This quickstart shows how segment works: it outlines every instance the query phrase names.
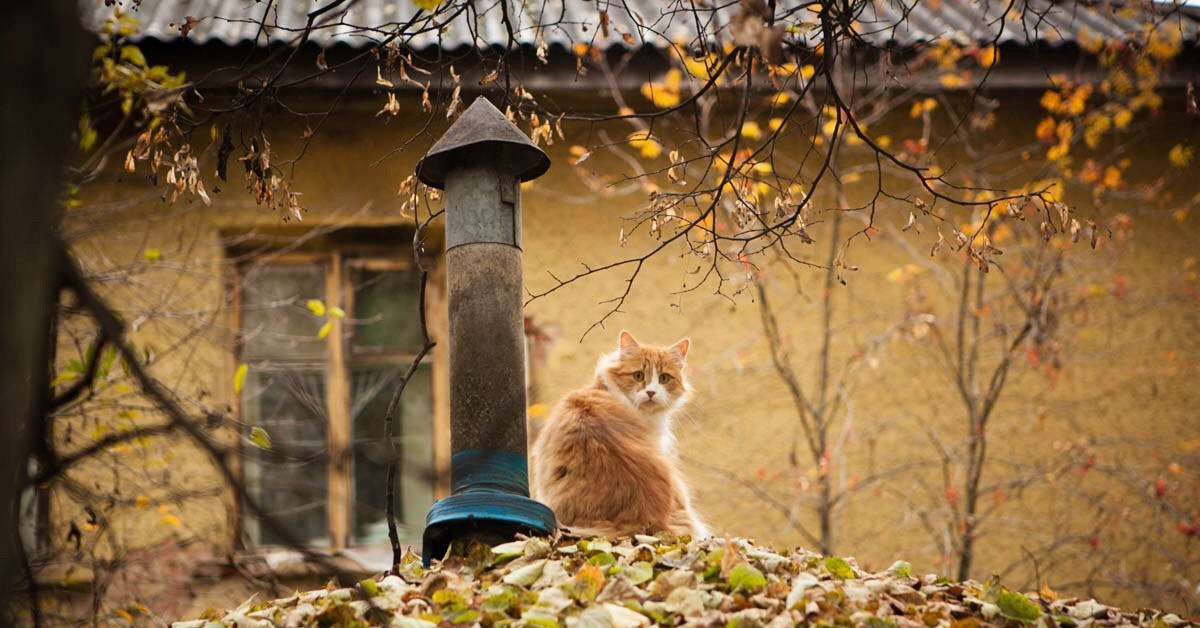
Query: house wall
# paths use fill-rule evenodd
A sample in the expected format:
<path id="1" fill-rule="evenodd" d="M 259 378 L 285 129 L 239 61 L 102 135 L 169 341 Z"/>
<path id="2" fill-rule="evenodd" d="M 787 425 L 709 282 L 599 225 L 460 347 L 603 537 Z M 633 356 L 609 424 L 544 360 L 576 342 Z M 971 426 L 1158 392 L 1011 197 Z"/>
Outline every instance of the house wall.
<path id="1" fill-rule="evenodd" d="M 1195 249 L 1200 223 L 1195 211 L 1179 217 L 1130 204 L 1134 233 L 1121 247 L 1073 256 L 1072 294 L 1096 293 L 1087 310 L 1061 321 L 1067 364 L 1056 380 L 1019 359 L 995 415 L 987 483 L 1022 475 L 1031 462 L 1070 457 L 1070 445 L 1091 446 L 1108 475 L 1079 468 L 1030 484 L 988 494 L 994 513 L 981 532 L 975 578 L 1000 571 L 1012 585 L 1036 589 L 1035 573 L 1064 595 L 1102 595 L 1113 604 L 1180 607 L 1180 591 L 1101 587 L 1087 583 L 1100 552 L 1119 547 L 1130 583 L 1146 571 L 1162 580 L 1165 569 L 1141 535 L 1156 535 L 1170 551 L 1194 551 L 1194 541 L 1174 530 L 1178 519 L 1197 516 L 1197 429 Z M 535 379 L 542 405 L 589 381 L 598 356 L 614 347 L 621 328 L 652 344 L 692 338 L 688 375 L 695 394 L 676 425 L 681 455 L 699 510 L 717 532 L 781 545 L 808 544 L 794 526 L 815 530 L 811 484 L 820 470 L 801 453 L 794 464 L 787 453 L 798 432 L 795 407 L 773 368 L 752 286 L 735 273 L 723 286 L 698 280 L 700 261 L 669 248 L 641 269 L 618 313 L 604 318 L 626 286 L 630 265 L 587 277 L 528 303 L 525 313 L 558 335 Z M 85 270 L 99 276 L 102 292 L 125 318 L 133 345 L 155 354 L 150 371 L 175 391 L 186 409 L 238 417 L 233 378 L 229 267 L 220 234 L 280 225 L 280 215 L 258 206 L 241 189 L 239 163 L 230 160 L 231 177 L 207 208 L 192 198 L 168 204 L 145 178 L 110 168 L 83 192 L 83 205 L 69 213 L 63 228 Z M 885 479 L 848 497 L 838 516 L 834 550 L 876 570 L 901 557 L 923 572 L 951 572 L 934 525 L 946 506 L 935 436 L 955 456 L 964 432 L 955 392 L 926 340 L 897 332 L 853 380 L 851 422 L 834 426 L 846 446 L 828 470 L 842 487 L 891 469 Z M 55 484 L 50 502 L 51 543 L 58 547 L 73 523 L 83 527 L 82 552 L 61 554 L 52 581 L 104 578 L 104 561 L 179 542 L 196 554 L 193 565 L 218 564 L 235 549 L 235 500 L 204 452 L 181 437 L 155 437 L 101 457 L 69 474 L 81 489 Z M 860 269 L 826 293 L 821 269 L 766 260 L 767 290 L 800 379 L 813 381 L 822 332 L 820 314 L 826 297 L 833 299 L 835 339 L 831 363 L 841 364 L 904 317 L 910 287 L 887 279 L 895 268 L 926 264 L 936 230 L 900 232 L 908 207 L 892 202 L 881 205 L 872 242 L 857 238 L 847 254 Z M 568 163 L 568 146 L 624 136 L 628 128 L 566 125 L 567 139 L 547 148 L 555 166 L 524 191 L 525 285 L 536 294 L 581 270 L 643 254 L 656 243 L 644 230 L 632 231 L 624 247 L 618 241 L 623 219 L 642 205 L 646 191 L 620 180 L 630 163 L 597 151 L 584 167 L 615 182 L 594 192 Z M 396 190 L 434 138 L 411 101 L 397 118 L 373 116 L 383 98 L 365 97 L 326 119 L 294 171 L 308 226 L 405 224 Z M 235 605 L 246 597 L 227 583 L 237 576 L 225 568 L 225 584 L 215 587 L 179 573 L 181 590 L 146 602 L 169 616 L 190 616 L 211 605 Z M 100 411 L 55 427 L 59 442 L 85 443 L 99 431 L 161 421 L 144 400 L 116 388 L 100 396 L 132 404 L 125 419 Z M 300 151 L 302 128 L 281 114 L 267 131 L 279 164 Z M 1132 154 L 1149 164 L 1161 164 L 1173 126 L 1195 124 L 1169 115 Z M 1016 101 L 1000 138 L 1032 137 L 1031 101 Z M 824 265 L 832 235 L 827 221 L 810 229 L 817 243 L 793 248 L 797 256 Z M 1154 480 L 1161 474 L 1183 511 L 1154 506 Z M 58 348 L 60 366 L 78 351 L 66 326 Z M 237 441 L 224 422 L 207 430 L 214 440 L 229 447 Z M 438 366 L 439 425 L 445 426 L 445 369 Z M 1166 190 L 1182 199 L 1200 191 L 1194 179 Z M 1048 560 L 1031 566 L 1024 552 L 1040 550 Z M 293 104 L 317 113 L 324 103 L 297 99 Z M 756 490 L 793 512 L 791 523 Z M 848 217 L 839 238 L 864 225 Z M 90 505 L 104 521 L 85 526 Z M 953 298 L 929 287 L 933 303 Z M 1124 482 L 1126 466 L 1145 482 Z M 161 260 L 146 260 L 148 248 L 161 250 Z M 113 597 L 138 595 L 113 586 Z M 212 172 L 211 148 L 201 170 Z M 418 140 L 392 153 L 414 134 Z"/>

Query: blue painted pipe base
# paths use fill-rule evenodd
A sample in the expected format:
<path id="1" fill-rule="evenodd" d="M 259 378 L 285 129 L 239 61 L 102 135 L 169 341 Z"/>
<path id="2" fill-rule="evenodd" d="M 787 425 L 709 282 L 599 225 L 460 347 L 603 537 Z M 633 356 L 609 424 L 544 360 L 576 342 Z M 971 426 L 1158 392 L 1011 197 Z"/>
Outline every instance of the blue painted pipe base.
<path id="1" fill-rule="evenodd" d="M 490 544 L 496 544 L 512 540 L 518 533 L 533 536 L 550 536 L 556 528 L 554 514 L 547 506 L 526 496 L 488 488 L 475 488 L 454 494 L 435 503 L 428 513 L 422 548 L 423 563 L 428 567 L 432 558 L 443 559 L 453 541 L 473 537 Z"/>
<path id="2" fill-rule="evenodd" d="M 555 516 L 547 506 L 529 498 L 527 462 L 525 456 L 508 451 L 484 449 L 468 449 L 454 453 L 451 460 L 452 492 L 450 496 L 435 503 L 428 513 L 423 538 L 422 558 L 426 567 L 434 557 L 442 560 L 453 541 L 474 537 L 492 545 L 513 540 L 518 533 L 534 536 L 550 536 L 556 528 Z"/>

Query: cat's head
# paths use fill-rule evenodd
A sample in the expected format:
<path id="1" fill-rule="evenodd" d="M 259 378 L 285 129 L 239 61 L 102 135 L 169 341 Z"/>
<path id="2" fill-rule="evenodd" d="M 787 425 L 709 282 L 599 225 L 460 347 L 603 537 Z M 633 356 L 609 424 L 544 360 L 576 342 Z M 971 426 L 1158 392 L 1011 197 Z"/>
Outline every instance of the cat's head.
<path id="1" fill-rule="evenodd" d="M 597 376 L 601 378 L 608 389 L 619 396 L 643 413 L 654 416 L 663 415 L 676 408 L 685 400 L 690 390 L 684 377 L 685 360 L 691 343 L 685 338 L 668 347 L 656 347 L 639 344 L 629 332 L 621 331 L 617 350 L 602 357 L 597 366 Z"/>

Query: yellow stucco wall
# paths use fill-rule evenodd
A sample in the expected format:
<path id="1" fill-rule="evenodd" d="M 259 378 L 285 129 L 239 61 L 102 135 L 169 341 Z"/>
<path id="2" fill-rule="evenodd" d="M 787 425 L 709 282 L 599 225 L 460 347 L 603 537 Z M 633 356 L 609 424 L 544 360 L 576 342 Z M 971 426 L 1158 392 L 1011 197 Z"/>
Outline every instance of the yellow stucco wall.
<path id="1" fill-rule="evenodd" d="M 1181 552 L 1194 551 L 1194 542 L 1173 530 L 1179 517 L 1146 501 L 1154 476 L 1163 475 L 1186 509 L 1200 508 L 1194 470 L 1173 476 L 1167 463 L 1197 463 L 1196 358 L 1200 337 L 1196 314 L 1194 266 L 1200 223 L 1194 214 L 1180 220 L 1148 210 L 1135 213 L 1134 235 L 1115 257 L 1106 251 L 1084 260 L 1068 279 L 1084 292 L 1094 283 L 1102 293 L 1086 312 L 1061 321 L 1067 351 L 1065 372 L 1056 384 L 1018 360 L 991 431 L 996 466 L 988 469 L 985 483 L 1019 473 L 1027 461 L 1066 457 L 1069 443 L 1093 442 L 1101 466 L 1145 466 L 1149 484 L 1133 487 L 1080 470 L 986 499 L 998 509 L 983 531 L 974 575 L 980 579 L 1019 563 L 1004 579 L 1019 586 L 1038 587 L 1025 553 L 1057 539 L 1065 543 L 1036 568 L 1052 587 L 1073 595 L 1089 594 L 1083 578 L 1100 549 L 1129 548 L 1127 562 L 1111 569 L 1163 571 L 1139 534 L 1154 535 Z M 543 404 L 588 381 L 598 355 L 613 348 L 620 328 L 654 344 L 692 338 L 689 375 L 695 396 L 675 428 L 699 509 L 716 531 L 778 544 L 804 544 L 803 538 L 747 487 L 755 485 L 792 509 L 800 525 L 814 529 L 811 495 L 800 488 L 816 471 L 802 456 L 794 468 L 786 457 L 797 423 L 793 403 L 773 370 L 752 289 L 731 297 L 717 295 L 711 282 L 693 291 L 699 261 L 669 249 L 642 269 L 624 304 L 601 328 L 586 331 L 612 306 L 600 302 L 622 294 L 628 266 L 591 277 L 530 302 L 526 313 L 559 332 L 537 381 Z M 193 199 L 165 205 L 142 175 L 123 175 L 112 169 L 83 191 L 84 206 L 69 213 L 64 229 L 85 269 L 101 276 L 101 290 L 125 317 L 133 344 L 156 353 L 151 372 L 180 393 L 185 408 L 234 409 L 227 263 L 219 236 L 224 231 L 277 226 L 281 217 L 256 205 L 240 188 L 240 164 L 230 163 L 231 179 L 208 208 Z M 839 512 L 835 550 L 877 570 L 902 557 L 922 572 L 951 570 L 922 521 L 945 505 L 915 481 L 938 488 L 943 476 L 928 434 L 939 434 L 952 449 L 964 433 L 953 389 L 920 339 L 899 336 L 856 377 L 844 454 L 830 469 L 840 485 L 915 461 L 929 461 L 851 496 Z M 70 475 L 100 495 L 117 495 L 104 513 L 123 549 L 152 545 L 169 538 L 198 539 L 222 554 L 232 550 L 232 498 L 201 451 L 173 439 L 153 438 L 139 446 L 109 454 Z M 377 118 L 370 102 L 329 118 L 295 169 L 295 188 L 303 192 L 304 225 L 403 224 L 396 191 L 430 141 L 418 141 L 397 155 L 388 153 L 418 129 L 419 115 Z M 641 253 L 654 243 L 643 231 L 618 245 L 622 219 L 644 203 L 644 191 L 626 185 L 596 195 L 567 164 L 567 145 L 586 143 L 592 128 L 567 127 L 569 138 L 548 148 L 555 166 L 524 192 L 525 284 L 531 292 L 543 291 L 587 264 L 594 267 Z M 856 241 L 850 253 L 860 269 L 832 291 L 836 316 L 835 365 L 901 317 L 906 287 L 887 280 L 892 269 L 925 260 L 933 236 L 900 233 L 906 210 L 881 213 L 874 242 Z M 810 382 L 818 351 L 824 276 L 818 269 L 770 264 L 768 289 L 798 374 Z M 83 520 L 82 499 L 58 487 L 52 500 L 53 539 L 62 539 L 68 522 Z M 1113 603 L 1173 606 L 1180 599 L 1176 592 L 1097 589 Z M 283 119 L 268 131 L 278 162 L 297 153 L 301 130 Z M 58 437 L 79 444 L 110 418 L 93 416 L 57 430 Z M 597 153 L 585 166 L 607 177 L 625 172 L 624 163 Z M 811 229 L 819 243 L 797 250 L 823 264 L 830 235 L 825 225 Z M 1125 276 L 1130 291 L 1123 300 L 1110 296 L 1114 275 Z M 114 475 L 112 460 L 132 461 L 134 469 Z M 73 357 L 74 346 L 64 336 L 59 361 Z M 144 407 L 132 419 L 143 424 L 156 415 Z M 181 500 L 171 496 L 182 487 L 202 494 Z M 733 276 L 723 292 L 733 294 L 745 281 Z M 146 248 L 160 249 L 161 260 L 145 260 Z M 219 442 L 233 442 L 227 430 L 214 429 Z"/>

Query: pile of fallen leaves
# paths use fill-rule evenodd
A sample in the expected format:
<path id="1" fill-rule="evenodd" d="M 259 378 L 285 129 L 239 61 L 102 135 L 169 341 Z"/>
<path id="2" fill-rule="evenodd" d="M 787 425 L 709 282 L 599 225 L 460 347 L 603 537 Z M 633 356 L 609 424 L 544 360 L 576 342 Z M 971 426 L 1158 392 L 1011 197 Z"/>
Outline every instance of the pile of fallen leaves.
<path id="1" fill-rule="evenodd" d="M 955 582 L 933 575 L 913 576 L 910 565 L 900 560 L 881 573 L 865 573 L 850 559 L 822 556 L 802 550 L 776 552 L 741 539 L 693 540 L 639 536 L 622 541 L 531 538 L 491 547 L 476 543 L 426 570 L 415 555 L 406 556 L 396 575 L 365 580 L 350 588 L 331 587 L 265 603 L 249 602 L 234 610 L 174 624 L 174 628 L 345 627 L 388 626 L 400 628 L 646 628 L 650 625 L 725 628 L 791 628 L 798 625 L 915 628 L 1055 627 L 1148 626 L 1171 628 L 1195 625 L 1179 616 L 1152 610 L 1124 612 L 1089 599 L 1059 599 L 1053 593 L 1027 594 L 1008 590 L 997 583 Z"/>

